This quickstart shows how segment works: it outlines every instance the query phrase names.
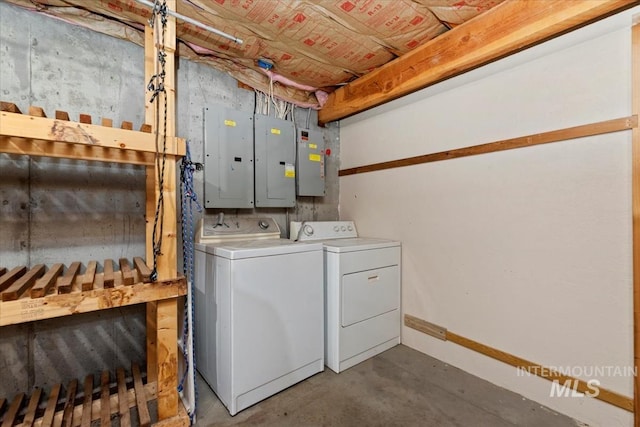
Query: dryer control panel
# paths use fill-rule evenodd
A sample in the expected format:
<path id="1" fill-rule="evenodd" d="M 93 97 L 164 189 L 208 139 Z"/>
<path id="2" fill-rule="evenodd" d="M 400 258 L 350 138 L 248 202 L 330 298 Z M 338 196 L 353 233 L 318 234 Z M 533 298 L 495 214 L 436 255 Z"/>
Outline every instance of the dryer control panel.
<path id="1" fill-rule="evenodd" d="M 358 235 L 354 221 L 309 221 L 297 222 L 293 221 L 290 225 L 290 239 L 298 241 L 320 240 L 344 238 L 353 238 L 358 237 Z"/>

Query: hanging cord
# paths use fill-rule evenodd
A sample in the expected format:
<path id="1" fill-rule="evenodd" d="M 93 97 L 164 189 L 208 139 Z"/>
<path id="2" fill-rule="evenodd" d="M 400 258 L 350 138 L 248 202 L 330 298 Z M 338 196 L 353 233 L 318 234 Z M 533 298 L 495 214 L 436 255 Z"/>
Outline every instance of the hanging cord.
<path id="1" fill-rule="evenodd" d="M 190 286 L 191 300 L 191 305 L 189 306 L 188 297 L 185 301 L 185 313 L 183 327 L 182 343 L 183 353 L 185 364 L 184 372 L 180 380 L 178 388 L 179 393 L 183 391 L 185 382 L 188 377 L 189 365 L 189 352 L 193 353 L 193 349 L 195 346 L 195 336 L 189 326 L 188 317 L 189 313 L 194 320 L 195 303 L 193 299 L 195 290 L 194 283 L 194 224 L 193 213 L 194 205 L 197 212 L 202 212 L 203 208 L 199 202 L 195 190 L 193 181 L 194 171 L 203 171 L 203 164 L 192 162 L 189 145 L 187 141 L 186 148 L 186 155 L 182 160 L 180 168 L 182 229 L 183 259 L 183 272 Z M 194 407 L 190 415 L 193 425 L 193 416 L 195 415 L 198 398 L 197 384 L 194 377 L 194 393 L 195 391 Z M 188 341 L 189 336 L 191 336 L 193 347 L 188 349 L 186 344 Z M 195 372 L 196 366 L 195 354 L 192 354 L 193 371 Z"/>
<path id="2" fill-rule="evenodd" d="M 163 191 L 166 159 L 167 127 L 167 100 L 165 84 L 166 67 L 165 37 L 167 22 L 167 6 L 165 0 L 162 1 L 156 0 L 154 5 L 149 23 L 152 29 L 159 15 L 162 26 L 161 36 L 156 45 L 161 47 L 159 48 L 156 64 L 160 72 L 152 76 L 147 86 L 147 90 L 151 91 L 152 95 L 149 102 L 152 103 L 157 100 L 159 95 L 163 93 L 163 130 L 161 138 L 158 124 L 160 119 L 160 103 L 156 101 L 155 117 L 155 161 L 158 183 L 158 198 L 155 213 L 152 237 L 153 255 L 153 267 L 151 275 L 151 280 L 156 281 L 158 277 L 157 266 L 157 257 L 161 254 L 164 214 L 164 196 Z M 162 141 L 162 151 L 160 151 L 160 138 Z"/>

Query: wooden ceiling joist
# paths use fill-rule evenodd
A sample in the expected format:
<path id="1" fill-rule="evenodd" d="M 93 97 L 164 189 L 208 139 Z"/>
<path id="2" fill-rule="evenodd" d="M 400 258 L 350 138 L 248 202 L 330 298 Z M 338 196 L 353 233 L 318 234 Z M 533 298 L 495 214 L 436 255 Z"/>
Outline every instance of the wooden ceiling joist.
<path id="1" fill-rule="evenodd" d="M 342 119 L 445 80 L 577 28 L 629 7 L 640 4 L 639 0 L 508 0 L 494 8 L 434 39 L 405 55 L 392 61 L 337 90 L 331 94 L 323 109 L 319 111 L 319 122 L 323 124 Z"/>

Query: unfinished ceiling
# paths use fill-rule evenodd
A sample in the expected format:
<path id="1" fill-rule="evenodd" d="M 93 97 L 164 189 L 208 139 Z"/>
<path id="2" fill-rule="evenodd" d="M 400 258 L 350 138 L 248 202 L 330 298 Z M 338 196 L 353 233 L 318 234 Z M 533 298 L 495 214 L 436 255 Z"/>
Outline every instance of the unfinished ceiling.
<path id="1" fill-rule="evenodd" d="M 205 62 L 230 74 L 241 82 L 265 92 L 269 90 L 271 77 L 275 80 L 274 93 L 279 97 L 306 107 L 319 108 L 326 97 L 323 92 L 331 92 L 335 87 L 351 81 L 411 51 L 452 28 L 494 7 L 504 0 L 177 0 L 177 12 L 242 39 L 245 43 L 237 44 L 181 20 L 177 20 L 178 53 L 193 60 Z M 11 3 L 143 45 L 143 30 L 151 14 L 149 7 L 132 0 L 6 0 Z M 261 58 L 274 66 L 269 73 L 257 65 Z"/>

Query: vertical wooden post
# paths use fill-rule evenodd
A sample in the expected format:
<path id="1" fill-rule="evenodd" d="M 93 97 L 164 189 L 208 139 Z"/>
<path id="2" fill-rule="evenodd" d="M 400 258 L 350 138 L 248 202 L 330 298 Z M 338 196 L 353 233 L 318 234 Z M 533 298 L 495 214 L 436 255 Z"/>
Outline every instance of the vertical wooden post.
<path id="1" fill-rule="evenodd" d="M 634 325 L 633 329 L 634 337 L 634 365 L 636 373 L 634 380 L 634 427 L 640 427 L 640 377 L 636 374 L 640 368 L 640 128 L 636 126 L 632 131 L 632 191 L 633 241 L 633 315 Z M 640 16 L 635 15 L 632 31 L 632 114 L 639 116 L 640 112 Z"/>
<path id="2" fill-rule="evenodd" d="M 178 318 L 177 299 L 170 299 L 147 304 L 147 368 L 149 379 L 157 381 L 158 418 L 162 420 L 178 415 L 177 326 Z M 162 150 L 162 138 L 166 135 L 168 148 L 175 143 L 175 61 L 176 39 L 176 19 L 168 16 L 164 40 L 162 40 L 162 23 L 157 19 L 153 29 L 145 28 L 145 86 L 159 70 L 157 63 L 158 50 L 163 49 L 166 54 L 164 85 L 166 92 L 159 95 L 153 104 L 149 104 L 150 95 L 145 89 L 145 121 L 152 125 L 152 132 L 160 133 L 159 150 Z M 162 245 L 157 260 L 158 279 L 162 280 L 177 277 L 177 227 L 176 156 L 167 156 L 165 160 L 163 187 L 159 188 L 159 175 L 161 171 L 157 166 L 147 167 L 146 174 L 147 201 L 146 206 L 146 252 L 147 262 L 151 263 L 153 259 L 153 226 L 157 201 L 161 191 L 164 202 L 164 218 L 162 232 Z M 176 11 L 176 0 L 166 0 L 168 9 Z M 156 103 L 161 106 L 160 115 L 156 115 Z M 163 110 L 165 102 L 167 106 L 166 115 Z"/>

